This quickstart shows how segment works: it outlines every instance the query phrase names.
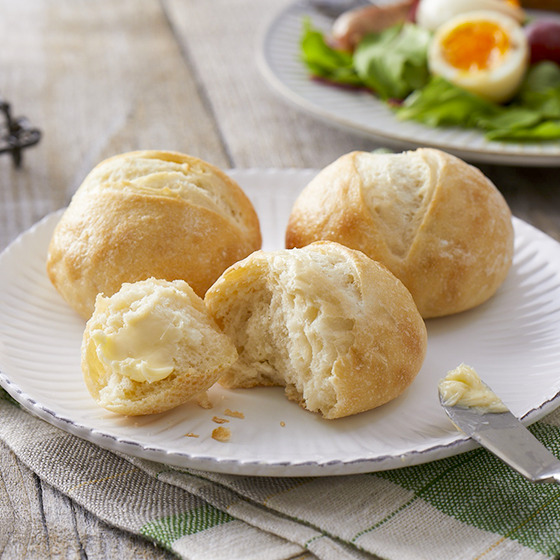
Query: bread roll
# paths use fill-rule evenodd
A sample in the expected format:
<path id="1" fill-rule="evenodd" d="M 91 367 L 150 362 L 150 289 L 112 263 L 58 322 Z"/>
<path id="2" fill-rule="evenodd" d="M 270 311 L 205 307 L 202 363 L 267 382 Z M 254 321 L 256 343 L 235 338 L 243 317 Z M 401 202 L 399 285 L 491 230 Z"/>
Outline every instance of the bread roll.
<path id="1" fill-rule="evenodd" d="M 177 153 L 157 151 L 140 151 L 119 155 L 105 160 L 92 170 L 77 191 L 55 230 L 48 251 L 47 271 L 52 283 L 68 303 L 84 318 L 88 318 L 93 310 L 96 295 L 101 292 L 108 296 L 116 292 L 123 282 L 132 282 L 152 277 L 170 280 L 183 279 L 202 297 L 207 289 L 227 267 L 261 247 L 261 237 L 258 219 L 251 203 L 236 183 L 217 168 L 197 158 Z"/>
<path id="2" fill-rule="evenodd" d="M 448 315 L 477 306 L 491 297 L 505 279 L 512 262 L 514 236 L 510 209 L 500 192 L 479 170 L 453 156 L 438 150 L 425 148 L 398 154 L 377 154 L 358 152 L 346 154 L 324 169 L 307 185 L 293 206 L 286 232 L 286 248 L 301 247 L 320 239 L 332 240 L 362 251 L 372 258 L 385 264 L 408 288 L 424 318 Z"/>
<path id="3" fill-rule="evenodd" d="M 211 387 L 217 380 L 223 369 L 229 367 L 237 358 L 237 353 L 231 340 L 221 332 L 209 315 L 201 298 L 183 280 L 167 281 L 152 279 L 123 284 L 120 290 L 110 297 L 98 294 L 94 311 L 87 323 L 83 337 L 81 363 L 87 388 L 100 406 L 114 412 L 127 415 L 139 415 L 163 412 L 185 402 Z"/>
<path id="4" fill-rule="evenodd" d="M 287 397 L 298 402 L 305 408 L 330 419 L 351 415 L 377 407 L 395 398 L 407 388 L 420 370 L 426 352 L 426 328 L 408 291 L 385 267 L 371 260 L 362 253 L 332 242 L 318 242 L 301 249 L 256 252 L 229 268 L 207 292 L 204 302 L 220 327 L 235 342 L 240 358 L 220 379 L 220 383 L 229 388 L 274 385 L 284 386 Z"/>

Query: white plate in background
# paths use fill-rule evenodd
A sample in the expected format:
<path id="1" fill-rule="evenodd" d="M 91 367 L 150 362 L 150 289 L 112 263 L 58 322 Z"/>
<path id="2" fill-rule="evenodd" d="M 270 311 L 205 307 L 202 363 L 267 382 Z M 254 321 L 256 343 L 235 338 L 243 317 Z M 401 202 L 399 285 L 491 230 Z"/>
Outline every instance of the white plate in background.
<path id="1" fill-rule="evenodd" d="M 432 128 L 413 121 L 399 121 L 384 103 L 368 92 L 351 90 L 347 88 L 327 85 L 311 78 L 300 58 L 300 44 L 304 19 L 309 17 L 315 27 L 326 32 L 330 30 L 332 20 L 315 10 L 307 0 L 299 0 L 283 8 L 269 24 L 259 45 L 258 60 L 261 71 L 274 90 L 283 98 L 308 113 L 324 121 L 371 137 L 385 146 L 397 149 L 412 149 L 418 147 L 433 147 L 449 152 L 467 161 L 532 166 L 560 166 L 560 141 L 527 143 L 488 141 L 480 131 L 455 128 Z"/>

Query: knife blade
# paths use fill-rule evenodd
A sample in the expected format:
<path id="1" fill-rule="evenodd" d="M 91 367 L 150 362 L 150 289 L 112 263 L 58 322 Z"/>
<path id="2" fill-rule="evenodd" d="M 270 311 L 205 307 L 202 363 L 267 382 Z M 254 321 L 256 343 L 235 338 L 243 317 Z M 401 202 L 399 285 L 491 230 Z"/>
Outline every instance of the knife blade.
<path id="1" fill-rule="evenodd" d="M 455 426 L 462 432 L 477 442 L 527 479 L 533 482 L 554 483 L 560 483 L 560 461 L 504 406 L 504 412 L 490 412 L 482 408 L 472 406 L 450 405 L 446 403 L 440 390 L 438 392 L 441 405 Z"/>

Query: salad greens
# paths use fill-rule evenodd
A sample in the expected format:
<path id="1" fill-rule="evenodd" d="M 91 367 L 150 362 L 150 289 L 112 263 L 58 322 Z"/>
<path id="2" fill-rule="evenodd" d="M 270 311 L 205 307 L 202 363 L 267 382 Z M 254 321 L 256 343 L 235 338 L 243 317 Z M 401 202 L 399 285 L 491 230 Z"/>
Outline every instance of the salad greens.
<path id="1" fill-rule="evenodd" d="M 400 26 L 391 27 L 381 33 L 369 34 L 360 42 L 354 54 L 353 61 L 357 73 L 367 87 L 375 92 L 384 100 L 393 98 L 401 99 L 410 93 L 426 84 L 429 76 L 427 61 L 427 48 L 431 36 L 428 31 L 411 24 Z"/>
<path id="2" fill-rule="evenodd" d="M 312 28 L 310 21 L 307 18 L 304 22 L 304 31 L 300 45 L 304 61 L 311 74 L 317 77 L 325 79 L 332 82 L 345 85 L 360 86 L 364 85 L 362 81 L 358 76 L 354 67 L 353 54 L 343 51 L 339 51 L 332 48 L 327 44 L 322 33 Z"/>
<path id="3" fill-rule="evenodd" d="M 332 83 L 367 89 L 389 104 L 399 119 L 419 121 L 429 126 L 452 126 L 480 129 L 488 139 L 507 141 L 543 141 L 560 139 L 560 66 L 550 61 L 540 62 L 530 67 L 514 99 L 506 105 L 496 104 L 464 90 L 437 76 L 430 75 L 427 60 L 427 49 L 431 36 L 429 32 L 411 23 L 399 24 L 380 33 L 372 33 L 363 38 L 354 53 L 337 50 L 328 45 L 323 34 L 312 27 L 310 21 L 306 19 L 300 46 L 302 59 L 312 75 Z"/>

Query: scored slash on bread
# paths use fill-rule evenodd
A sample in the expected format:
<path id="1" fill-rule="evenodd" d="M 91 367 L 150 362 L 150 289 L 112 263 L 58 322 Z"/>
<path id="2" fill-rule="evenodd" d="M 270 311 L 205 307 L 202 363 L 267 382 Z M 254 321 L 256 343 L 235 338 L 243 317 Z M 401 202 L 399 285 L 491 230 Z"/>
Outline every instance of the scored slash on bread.
<path id="1" fill-rule="evenodd" d="M 321 239 L 332 240 L 362 251 L 371 258 L 386 265 L 408 288 L 424 318 L 443 316 L 475 307 L 490 298 L 504 281 L 512 263 L 514 234 L 510 209 L 500 192 L 480 170 L 451 155 L 436 149 L 423 148 L 398 154 L 382 154 L 354 152 L 344 155 L 322 170 L 304 189 L 293 205 L 286 232 L 287 248 L 300 247 Z"/>
<path id="2" fill-rule="evenodd" d="M 252 204 L 237 183 L 215 166 L 192 156 L 173 152 L 155 151 L 138 151 L 121 154 L 103 161 L 90 172 L 74 195 L 55 230 L 48 250 L 47 271 L 52 282 L 67 303 L 86 319 L 92 314 L 96 295 L 101 292 L 108 296 L 116 292 L 123 282 L 132 282 L 153 277 L 170 280 L 183 279 L 201 296 L 228 266 L 261 247 L 260 225 Z"/>

